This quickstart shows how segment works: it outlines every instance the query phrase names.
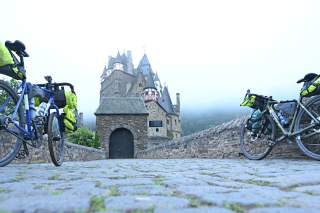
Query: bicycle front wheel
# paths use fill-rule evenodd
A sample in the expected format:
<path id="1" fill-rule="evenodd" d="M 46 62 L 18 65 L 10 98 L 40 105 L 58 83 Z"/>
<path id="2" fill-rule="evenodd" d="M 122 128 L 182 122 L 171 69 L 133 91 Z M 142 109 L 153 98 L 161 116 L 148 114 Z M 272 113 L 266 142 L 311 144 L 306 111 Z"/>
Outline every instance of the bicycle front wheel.
<path id="1" fill-rule="evenodd" d="M 55 111 L 49 115 L 48 124 L 48 128 L 47 132 L 48 136 L 48 145 L 50 154 L 52 161 L 52 163 L 56 166 L 61 166 L 63 162 L 64 156 L 64 136 L 62 130 L 61 131 L 60 124 L 58 115 Z"/>
<path id="2" fill-rule="evenodd" d="M 320 160 L 320 127 L 319 125 L 307 130 L 296 136 L 296 142 L 298 146 L 304 154 L 311 158 L 318 160 Z M 316 123 L 312 118 L 305 110 L 301 109 L 297 116 L 297 118 L 295 126 L 295 132 L 296 132 Z M 320 120 L 320 96 L 317 96 L 307 101 L 305 105 L 306 109 L 317 119 Z"/>
<path id="3" fill-rule="evenodd" d="M 15 125 L 23 126 L 23 111 L 22 107 L 19 107 L 15 118 L 12 118 L 18 101 L 18 96 L 14 90 L 10 86 L 6 81 L 0 80 L 0 139 L 0 167 L 6 166 L 8 164 L 13 160 L 19 151 L 21 147 L 22 143 L 21 139 L 18 139 L 17 137 L 10 133 L 10 131 L 19 134 L 19 129 Z"/>
<path id="4" fill-rule="evenodd" d="M 271 151 L 273 147 L 270 143 L 271 142 L 275 140 L 275 135 L 276 131 L 274 123 L 269 115 L 266 115 L 262 117 L 261 124 L 261 128 L 258 134 L 256 135 L 252 133 L 252 131 L 247 128 L 247 124 L 243 124 L 241 128 L 240 139 L 240 148 L 243 155 L 247 158 L 251 160 L 260 160 L 266 157 Z"/>

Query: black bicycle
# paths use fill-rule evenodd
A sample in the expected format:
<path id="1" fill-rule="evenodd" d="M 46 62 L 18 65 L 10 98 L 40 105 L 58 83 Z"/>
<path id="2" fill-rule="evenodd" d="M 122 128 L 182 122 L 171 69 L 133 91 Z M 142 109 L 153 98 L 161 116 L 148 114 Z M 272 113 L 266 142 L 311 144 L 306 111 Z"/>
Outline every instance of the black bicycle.
<path id="1" fill-rule="evenodd" d="M 47 83 L 34 85 L 26 81 L 24 66 L 24 58 L 29 56 L 25 50 L 24 44 L 20 41 L 10 42 L 6 41 L 6 46 L 13 58 L 15 63 L 11 65 L 0 67 L 0 73 L 11 77 L 17 80 L 21 80 L 21 85 L 16 80 L 16 89 L 1 79 L 0 82 L 0 166 L 4 166 L 8 164 L 15 158 L 22 158 L 29 154 L 27 145 L 37 148 L 43 144 L 43 135 L 47 133 L 48 139 L 48 145 L 51 158 L 54 165 L 59 166 L 63 163 L 64 155 L 64 128 L 61 115 L 58 110 L 65 105 L 65 98 L 63 103 L 59 103 L 59 97 L 57 97 L 57 92 L 65 92 L 58 87 L 69 86 L 74 93 L 73 85 L 66 83 L 52 83 L 52 76 L 45 76 Z M 35 109 L 34 99 L 37 99 L 41 103 L 36 112 Z M 16 58 L 15 54 L 19 56 L 20 60 Z M 23 150 L 21 148 L 23 144 Z"/>
<path id="2" fill-rule="evenodd" d="M 320 77 L 313 74 L 314 79 L 310 81 L 310 76 L 306 75 L 305 78 L 301 79 L 297 83 L 305 82 L 303 89 L 313 91 L 306 97 L 300 96 L 299 100 L 276 101 L 271 97 L 253 94 L 248 90 L 245 96 L 244 102 L 240 105 L 250 107 L 254 109 L 254 111 L 251 116 L 241 127 L 240 144 L 241 153 L 247 158 L 253 160 L 260 160 L 266 157 L 271 151 L 276 144 L 285 140 L 290 140 L 294 139 L 303 153 L 313 159 L 320 160 L 320 96 L 313 96 L 319 94 L 319 92 L 315 90 L 319 86 L 313 83 Z M 280 135 L 277 133 L 280 128 Z M 309 100 L 304 98 L 309 96 Z"/>

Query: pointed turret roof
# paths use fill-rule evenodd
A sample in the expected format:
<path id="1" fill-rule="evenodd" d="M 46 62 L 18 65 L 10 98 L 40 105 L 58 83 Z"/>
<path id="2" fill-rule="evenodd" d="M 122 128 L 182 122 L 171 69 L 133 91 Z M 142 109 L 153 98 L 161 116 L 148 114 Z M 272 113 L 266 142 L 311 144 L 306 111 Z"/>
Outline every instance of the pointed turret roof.
<path id="1" fill-rule="evenodd" d="M 147 76 L 147 80 L 146 84 L 145 89 L 149 88 L 153 89 L 157 89 L 156 88 L 153 78 L 153 75 L 150 71 Z"/>
<path id="2" fill-rule="evenodd" d="M 154 79 L 154 81 L 159 81 L 160 83 L 160 80 L 157 73 L 156 72 Z"/>
<path id="3" fill-rule="evenodd" d="M 139 63 L 138 68 L 138 70 L 144 74 L 144 75 L 148 75 L 149 72 L 152 72 L 152 69 L 148 58 L 146 54 L 145 53 Z"/>
<path id="4" fill-rule="evenodd" d="M 118 51 L 117 55 L 113 62 L 114 63 L 122 63 L 120 52 Z"/>
<path id="5" fill-rule="evenodd" d="M 175 114 L 175 110 L 174 112 L 173 106 L 169 93 L 167 86 L 165 86 L 162 92 L 162 95 L 160 99 L 159 100 L 159 104 L 168 112 L 166 113 L 170 113 Z"/>

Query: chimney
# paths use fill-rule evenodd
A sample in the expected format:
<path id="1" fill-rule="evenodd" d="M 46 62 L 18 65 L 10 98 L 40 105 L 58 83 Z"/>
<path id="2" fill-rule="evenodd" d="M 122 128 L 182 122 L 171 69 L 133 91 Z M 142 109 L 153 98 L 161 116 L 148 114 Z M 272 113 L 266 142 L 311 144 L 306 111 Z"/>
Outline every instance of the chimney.
<path id="1" fill-rule="evenodd" d="M 177 113 L 180 113 L 180 93 L 176 93 L 176 109 Z"/>

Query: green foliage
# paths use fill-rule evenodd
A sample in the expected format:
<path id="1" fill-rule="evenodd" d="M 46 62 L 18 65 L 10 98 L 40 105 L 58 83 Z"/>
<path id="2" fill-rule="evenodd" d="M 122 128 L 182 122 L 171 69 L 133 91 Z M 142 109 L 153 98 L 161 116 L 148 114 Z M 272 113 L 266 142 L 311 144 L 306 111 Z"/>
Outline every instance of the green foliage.
<path id="1" fill-rule="evenodd" d="M 10 115 L 12 114 L 15 108 L 15 104 L 13 100 L 11 99 L 8 104 L 3 113 L 3 114 Z M 2 106 L 7 100 L 9 96 L 9 93 L 2 88 L 0 90 L 0 106 Z M 19 82 L 17 80 L 13 79 L 9 80 L 11 81 L 6 81 L 10 86 L 11 87 L 16 91 L 17 87 L 19 86 Z"/>
<path id="2" fill-rule="evenodd" d="M 95 133 L 90 130 L 86 128 L 79 128 L 78 130 L 72 133 L 68 134 L 68 141 L 72 143 L 81 145 L 89 147 L 97 148 L 101 148 L 101 143 L 98 137 Z"/>

